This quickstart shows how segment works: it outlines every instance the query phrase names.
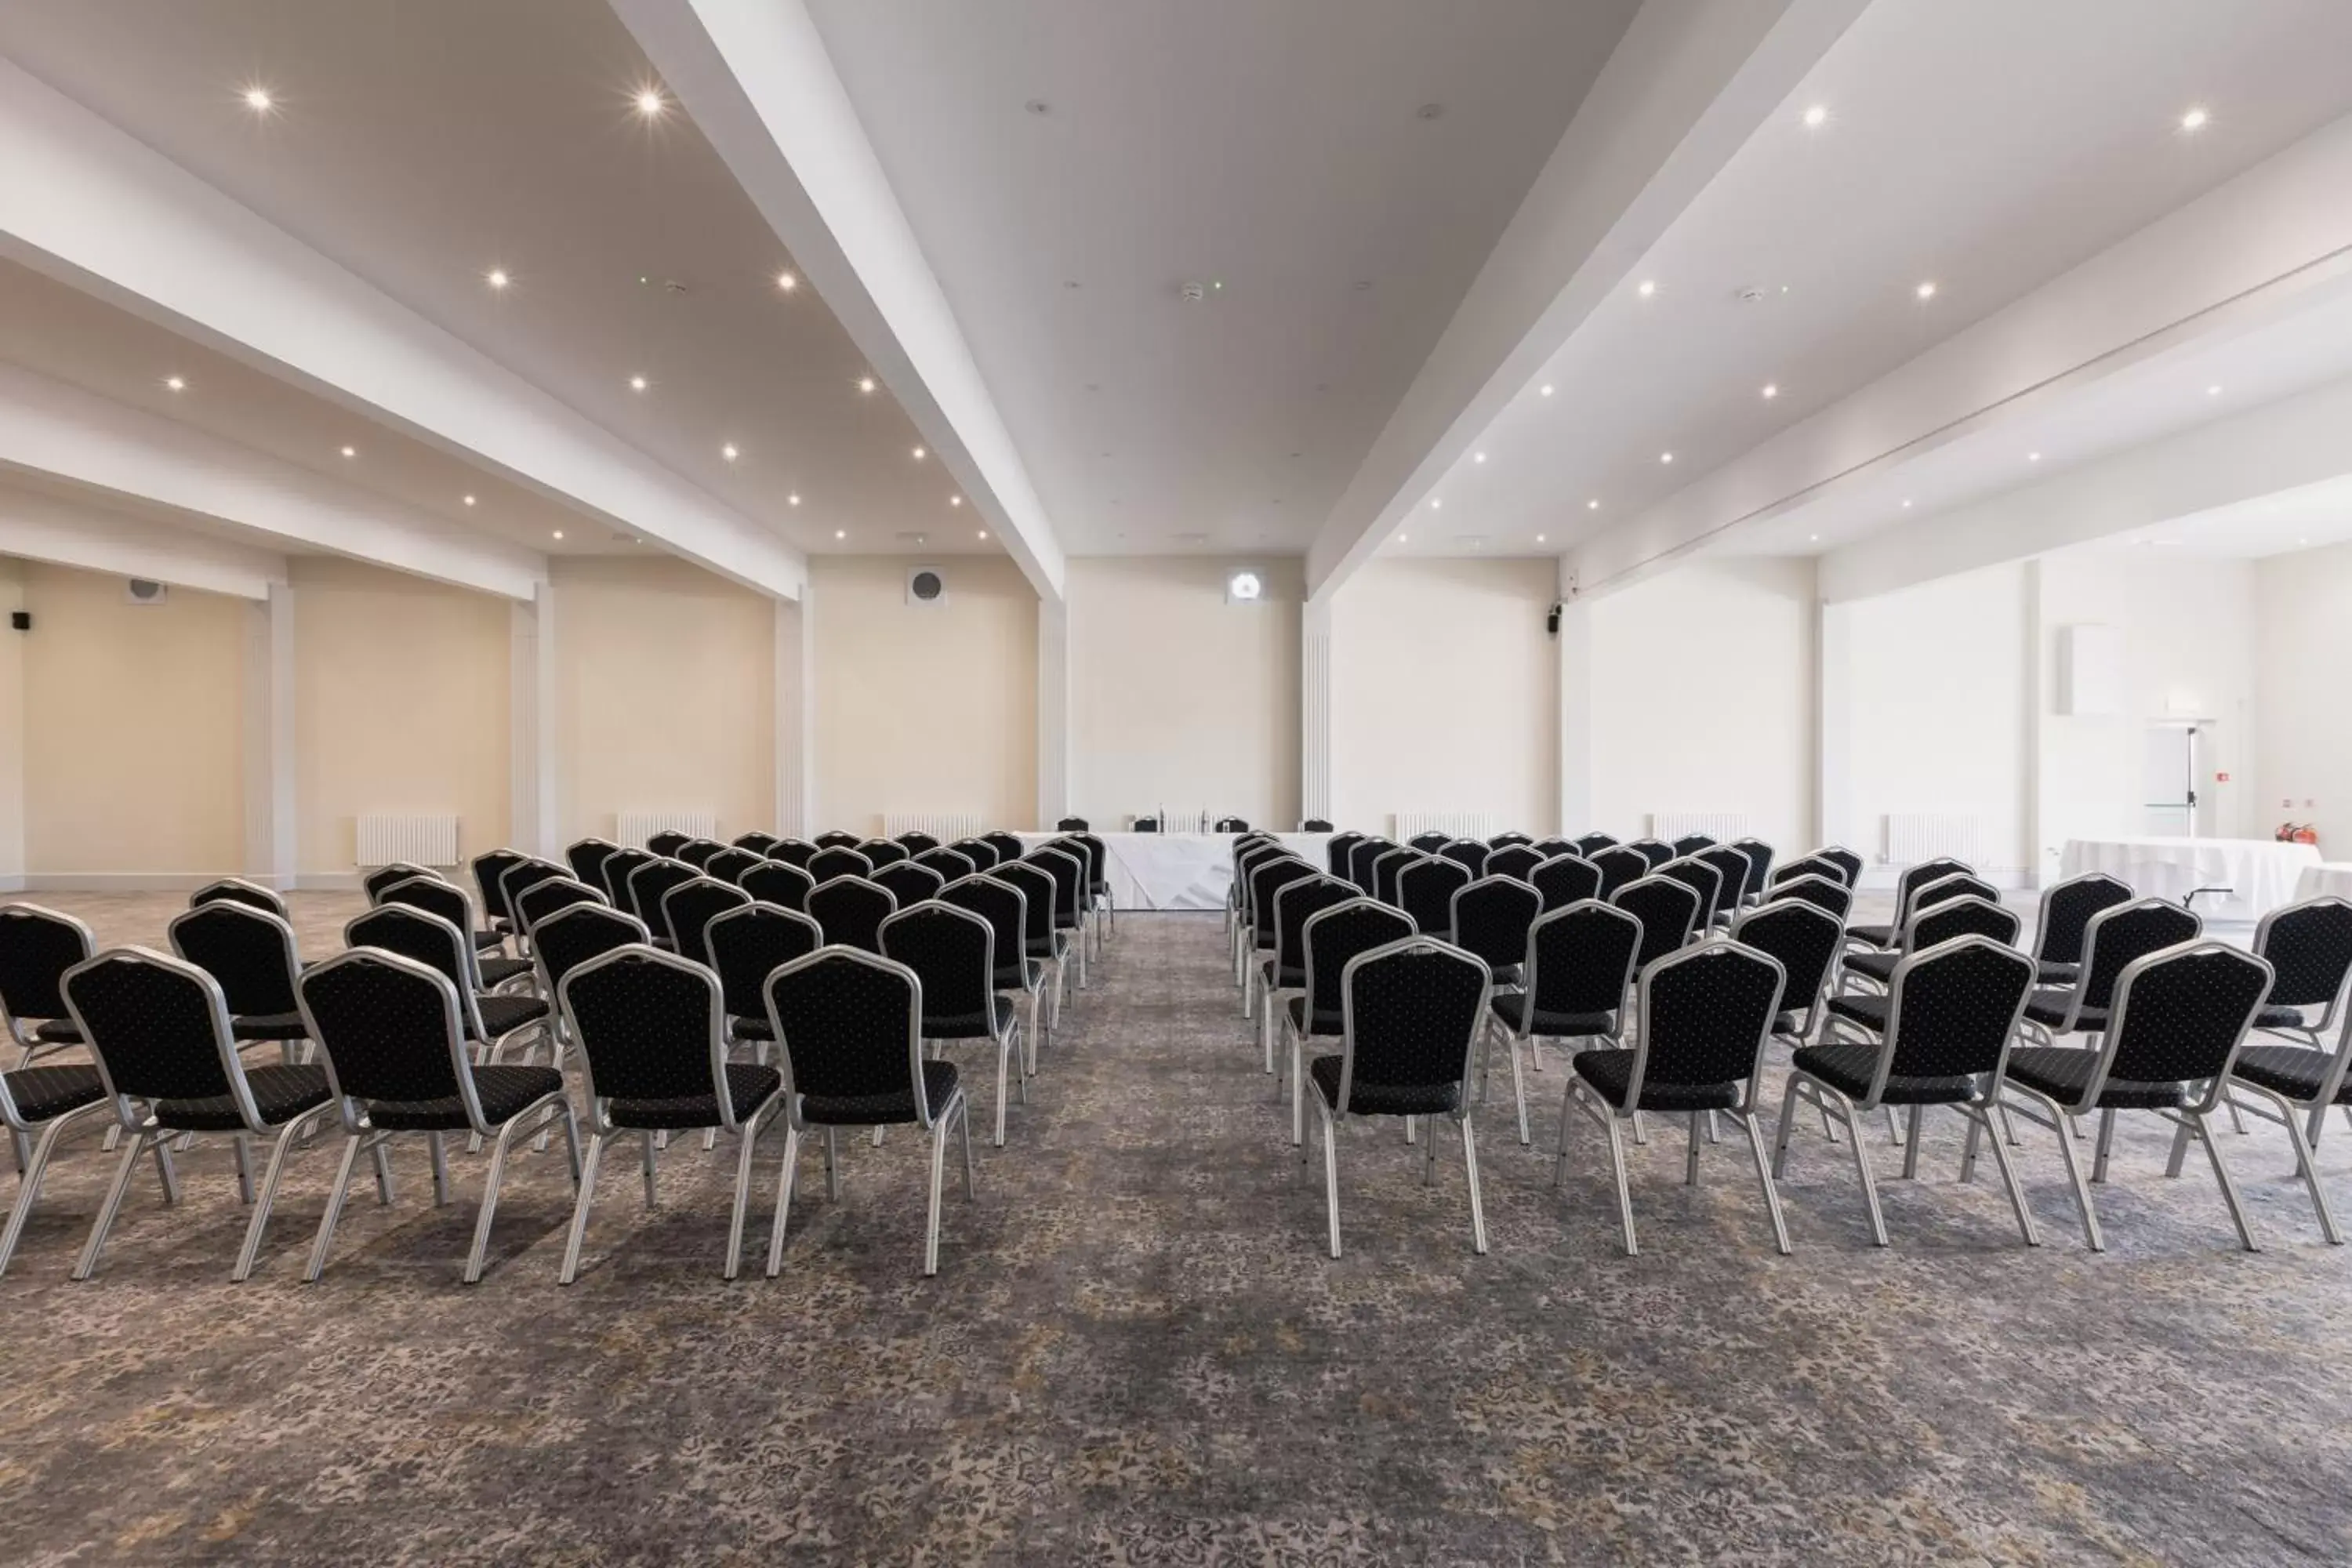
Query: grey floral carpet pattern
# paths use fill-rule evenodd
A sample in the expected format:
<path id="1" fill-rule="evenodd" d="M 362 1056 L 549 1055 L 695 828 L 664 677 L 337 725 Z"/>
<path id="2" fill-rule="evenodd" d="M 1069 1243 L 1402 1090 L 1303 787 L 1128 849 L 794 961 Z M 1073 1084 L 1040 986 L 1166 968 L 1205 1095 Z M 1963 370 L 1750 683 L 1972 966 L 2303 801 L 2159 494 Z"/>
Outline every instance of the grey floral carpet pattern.
<path id="1" fill-rule="evenodd" d="M 142 1176 L 93 1282 L 67 1282 L 109 1163 L 86 1141 L 58 1164 L 0 1299 L 0 1558 L 10 1563 L 1288 1563 L 2346 1562 L 2352 1552 L 2352 1256 L 2322 1244 L 2278 1133 L 2222 1138 L 2267 1249 L 2241 1253 L 2208 1173 L 2165 1180 L 2160 1131 L 2126 1125 L 2101 1204 L 2112 1251 L 2084 1251 L 2051 1134 L 2026 1129 L 2021 1162 L 2047 1245 L 2023 1248 L 1990 1172 L 1958 1185 L 1958 1125 L 1931 1121 L 1920 1182 L 1904 1183 L 1882 1127 L 1871 1138 L 1895 1247 L 1874 1250 L 1846 1149 L 1801 1131 L 1784 1190 L 1796 1255 L 1776 1257 L 1745 1147 L 1728 1133 L 1685 1188 L 1682 1131 L 1658 1128 L 1633 1161 L 1643 1255 L 1624 1258 L 1598 1134 L 1575 1128 L 1565 1188 L 1550 1185 L 1562 1060 L 1533 1079 L 1537 1150 L 1515 1142 L 1505 1078 L 1478 1121 L 1491 1257 L 1474 1258 L 1458 1143 L 1447 1134 L 1431 1188 L 1393 1124 L 1347 1128 L 1340 1145 L 1345 1258 L 1325 1256 L 1320 1166 L 1298 1163 L 1229 984 L 1213 918 L 1130 916 L 1051 1047 L 1003 1151 L 982 1147 L 977 1202 L 949 1187 L 940 1276 L 919 1277 L 925 1161 L 917 1138 L 845 1142 L 845 1196 L 828 1203 L 815 1157 L 804 1160 L 782 1278 L 719 1279 L 732 1158 L 688 1140 L 662 1156 L 660 1207 L 645 1209 L 633 1159 L 608 1163 L 579 1284 L 555 1285 L 570 1193 L 556 1152 L 513 1163 L 484 1282 L 458 1285 L 483 1159 L 454 1159 L 456 1202 L 434 1210 L 421 1146 L 402 1146 L 394 1206 L 356 1187 L 323 1281 L 299 1279 L 332 1166 L 323 1144 L 295 1162 L 255 1279 L 227 1283 L 242 1226 L 227 1147 L 215 1139 L 183 1157 L 184 1204 L 166 1210 Z M 166 901 L 89 908 L 104 939 L 155 938 Z M 298 907 L 307 956 L 328 952 L 349 901 Z M 2320 1158 L 2338 1199 L 2352 1205 L 2352 1136 L 2337 1122 Z M 752 1235 L 762 1240 L 782 1135 L 763 1148 Z"/>

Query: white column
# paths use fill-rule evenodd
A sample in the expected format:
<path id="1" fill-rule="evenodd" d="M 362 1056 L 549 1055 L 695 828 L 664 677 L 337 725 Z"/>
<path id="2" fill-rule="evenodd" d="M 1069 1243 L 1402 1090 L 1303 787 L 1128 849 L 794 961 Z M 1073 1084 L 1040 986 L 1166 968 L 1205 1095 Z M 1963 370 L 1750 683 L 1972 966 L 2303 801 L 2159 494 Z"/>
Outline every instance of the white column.
<path id="1" fill-rule="evenodd" d="M 267 886 L 287 890 L 295 885 L 297 852 L 294 695 L 295 640 L 293 588 L 284 582 L 272 582 L 266 599 L 251 603 L 247 611 L 244 715 L 247 875 Z"/>
<path id="2" fill-rule="evenodd" d="M 26 765 L 29 749 L 25 720 L 24 669 L 26 645 L 31 634 L 0 624 L 0 892 L 23 890 L 26 868 L 25 810 Z M 26 607 L 20 568 L 15 562 L 0 560 L 0 623 Z"/>
<path id="3" fill-rule="evenodd" d="M 558 803 L 560 780 L 555 737 L 554 654 L 555 617 L 552 584 L 541 581 L 530 601 L 510 601 L 510 806 L 509 842 L 515 847 L 546 857 L 559 857 L 563 839 Z"/>
<path id="4" fill-rule="evenodd" d="M 1790 856 L 1832 844 L 1843 844 L 1869 858 L 1873 851 L 1856 845 L 1852 812 L 1851 681 L 1852 605 L 1816 600 L 1812 644 L 1816 695 L 1813 844 L 1790 847 Z"/>
<path id="5" fill-rule="evenodd" d="M 784 837 L 805 837 L 813 830 L 814 816 L 814 681 L 813 585 L 804 584 L 799 602 L 779 598 L 774 601 L 774 821 L 771 830 Z"/>
<path id="6" fill-rule="evenodd" d="M 1554 649 L 1558 662 L 1559 706 L 1558 833 L 1570 837 L 1597 826 L 1593 729 L 1595 680 L 1590 603 L 1576 595 L 1567 564 L 1563 560 L 1559 630 Z"/>
<path id="7" fill-rule="evenodd" d="M 2055 879 L 2058 865 L 2054 856 L 2045 856 L 2042 835 L 2050 783 L 2044 776 L 2044 716 L 2050 687 L 2049 666 L 2053 658 L 2052 634 L 2043 623 L 2043 572 L 2041 559 L 2028 559 L 2022 569 L 2024 651 L 2021 664 L 2023 679 L 2021 795 L 2019 805 L 2019 856 L 2022 868 L 2021 886 L 2032 890 Z"/>
<path id="8" fill-rule="evenodd" d="M 1332 820 L 1333 799 L 1332 756 L 1333 731 L 1332 616 L 1330 597 L 1310 598 L 1302 608 L 1300 679 L 1301 772 L 1301 817 Z"/>
<path id="9" fill-rule="evenodd" d="M 1038 829 L 1049 828 L 1072 809 L 1070 728 L 1071 691 L 1067 604 L 1040 597 L 1037 625 L 1037 756 Z"/>

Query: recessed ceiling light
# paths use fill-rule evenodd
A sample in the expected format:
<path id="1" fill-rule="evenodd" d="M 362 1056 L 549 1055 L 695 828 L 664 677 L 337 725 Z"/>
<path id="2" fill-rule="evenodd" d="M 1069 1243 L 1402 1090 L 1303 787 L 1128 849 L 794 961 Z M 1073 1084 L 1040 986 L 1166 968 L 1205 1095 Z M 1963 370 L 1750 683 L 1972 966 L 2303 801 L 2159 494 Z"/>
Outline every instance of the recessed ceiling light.
<path id="1" fill-rule="evenodd" d="M 478 499 L 474 494 L 468 493 L 462 497 L 463 504 L 468 507 L 472 507 L 478 505 Z"/>
<path id="2" fill-rule="evenodd" d="M 858 390 L 864 394 L 870 394 L 876 390 L 876 383 L 872 377 L 866 376 L 860 379 L 858 383 Z"/>
<path id="3" fill-rule="evenodd" d="M 186 383 L 184 377 L 174 374 L 165 377 L 163 384 L 171 391 L 176 393 L 185 390 Z"/>
<path id="4" fill-rule="evenodd" d="M 1821 536 L 1817 533 L 1812 533 L 1808 535 L 1809 542 L 1818 542 Z"/>
<path id="5" fill-rule="evenodd" d="M 349 445 L 344 445 L 340 448 L 341 454 L 345 458 L 355 458 L 357 454 L 355 447 Z"/>
<path id="6" fill-rule="evenodd" d="M 959 495 L 951 495 L 950 499 L 950 507 L 961 507 L 963 503 L 963 499 Z"/>
<path id="7" fill-rule="evenodd" d="M 1551 384 L 1544 384 L 1538 389 L 1540 396 L 1549 397 L 1553 395 L 1555 388 Z"/>
<path id="8" fill-rule="evenodd" d="M 2042 453 L 2038 451 L 2032 451 L 2027 454 L 2027 460 L 2031 463 L 2038 463 L 2042 458 Z"/>
<path id="9" fill-rule="evenodd" d="M 1396 537 L 1398 542 L 1402 543 L 1409 542 L 1409 537 L 1406 533 L 1400 532 Z"/>
<path id="10" fill-rule="evenodd" d="M 1780 391 L 1776 384 L 1768 384 L 1761 388 L 1761 396 L 1768 400 L 1777 398 Z"/>
<path id="11" fill-rule="evenodd" d="M 2208 111 L 2203 107 L 2191 107 L 2182 115 L 2179 122 L 2182 130 L 2192 132 L 2200 129 L 2208 123 L 2210 117 Z"/>
<path id="12" fill-rule="evenodd" d="M 656 88 L 647 86 L 639 89 L 635 96 L 634 101 L 636 111 L 644 118 L 652 119 L 660 116 L 667 107 L 666 99 Z"/>
<path id="13" fill-rule="evenodd" d="M 1656 290 L 1656 284 L 1654 280 L 1645 279 L 1637 286 L 1637 294 L 1643 298 L 1649 298 L 1654 296 Z"/>
<path id="14" fill-rule="evenodd" d="M 1915 289 L 1916 297 L 1922 301 L 1931 300 L 1937 292 L 1937 286 L 1933 280 L 1920 282 Z"/>
<path id="15" fill-rule="evenodd" d="M 984 541 L 989 537 L 987 531 L 982 530 L 978 531 L 978 539 Z"/>
<path id="16" fill-rule="evenodd" d="M 727 443 L 722 447 L 722 456 L 725 460 L 730 462 L 736 461 L 740 455 L 738 447 L 731 443 Z"/>
<path id="17" fill-rule="evenodd" d="M 1807 108 L 1802 113 L 1802 122 L 1809 128 L 1819 128 L 1826 122 L 1828 112 L 1824 105 L 1815 104 Z"/>
<path id="18" fill-rule="evenodd" d="M 502 268 L 493 268 L 485 276 L 485 279 L 488 286 L 495 290 L 502 290 L 509 287 L 511 280 L 509 274 Z"/>
<path id="19" fill-rule="evenodd" d="M 1900 503 L 1902 508 L 1906 510 L 1912 508 L 1914 500 L 1910 498 L 1904 498 Z"/>
<path id="20" fill-rule="evenodd" d="M 1535 536 L 1536 542 L 1542 543 L 1546 542 L 1546 534 L 1539 533 Z"/>
<path id="21" fill-rule="evenodd" d="M 835 533 L 835 540 L 845 540 L 846 536 L 845 530 L 837 529 Z"/>
<path id="22" fill-rule="evenodd" d="M 2206 394 L 2209 397 L 2217 396 L 2221 393 L 2222 389 L 2219 384 L 2209 385 L 2206 389 Z"/>
<path id="23" fill-rule="evenodd" d="M 1475 452 L 1473 458 L 1474 464 L 1483 465 L 1487 459 L 1487 455 L 1483 452 Z"/>
<path id="24" fill-rule="evenodd" d="M 791 292 L 796 289 L 799 281 L 795 274 L 788 270 L 780 273 L 776 279 L 778 288 L 782 291 Z"/>
<path id="25" fill-rule="evenodd" d="M 912 457 L 917 460 L 921 460 L 927 456 L 926 449 L 919 445 L 912 449 Z"/>
<path id="26" fill-rule="evenodd" d="M 802 496 L 797 492 L 793 492 L 788 494 L 787 500 L 790 506 L 797 507 L 802 504 Z"/>
<path id="27" fill-rule="evenodd" d="M 648 384 L 646 378 L 641 374 L 629 377 L 629 384 L 632 390 L 642 393 L 646 390 Z"/>
<path id="28" fill-rule="evenodd" d="M 557 530 L 552 531 L 552 539 L 560 541 L 565 537 L 562 530 Z"/>
<path id="29" fill-rule="evenodd" d="M 2296 542 L 2298 545 L 2305 545 L 2308 543 L 2307 537 L 2298 537 Z"/>
<path id="30" fill-rule="evenodd" d="M 268 114 L 274 108 L 274 98 L 267 88 L 257 84 L 247 88 L 241 95 L 245 105 L 251 110 L 259 114 Z"/>
<path id="31" fill-rule="evenodd" d="M 1661 464 L 1671 465 L 1675 459 L 1674 453 L 1670 451 L 1665 451 L 1661 453 L 1659 460 Z"/>
<path id="32" fill-rule="evenodd" d="M 1589 510 L 1597 510 L 1601 504 L 1598 498 L 1589 499 L 1587 505 Z"/>
<path id="33" fill-rule="evenodd" d="M 1430 501 L 1431 510 L 1442 510 L 1443 502 L 1442 498 L 1433 497 Z"/>

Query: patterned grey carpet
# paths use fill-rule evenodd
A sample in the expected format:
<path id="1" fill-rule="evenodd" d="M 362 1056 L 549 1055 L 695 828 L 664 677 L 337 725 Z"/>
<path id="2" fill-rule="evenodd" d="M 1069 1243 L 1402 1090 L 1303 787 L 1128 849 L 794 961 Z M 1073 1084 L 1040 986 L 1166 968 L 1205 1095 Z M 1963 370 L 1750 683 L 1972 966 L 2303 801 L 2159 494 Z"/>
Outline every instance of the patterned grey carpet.
<path id="1" fill-rule="evenodd" d="M 1349 1129 L 1341 1147 L 1346 1258 L 1324 1256 L 1320 1172 L 1293 1158 L 1223 973 L 1214 919 L 1129 917 L 999 1152 L 982 1147 L 979 1202 L 950 1194 L 940 1277 L 919 1278 L 924 1170 L 916 1139 L 851 1150 L 837 1205 L 807 1162 L 782 1279 L 719 1279 L 730 1160 L 682 1147 L 666 1155 L 662 1207 L 645 1211 L 630 1163 L 608 1169 L 580 1284 L 555 1286 L 569 1192 L 556 1154 L 513 1168 L 485 1282 L 458 1286 L 481 1162 L 457 1161 L 457 1203 L 432 1210 L 421 1147 L 403 1151 L 394 1207 L 355 1194 L 323 1282 L 298 1279 L 331 1169 L 323 1148 L 297 1163 L 255 1280 L 227 1284 L 242 1222 L 224 1145 L 184 1156 L 185 1204 L 167 1211 L 142 1181 L 91 1284 L 64 1279 L 99 1197 L 105 1162 L 85 1142 L 62 1163 L 0 1295 L 0 1554 L 7 1562 L 638 1562 L 1458 1563 L 1693 1561 L 2271 1563 L 2352 1559 L 2352 1255 L 2323 1247 L 2276 1134 L 2225 1140 L 2268 1250 L 2241 1254 L 2209 1175 L 2164 1180 L 2160 1135 L 2127 1128 L 2102 1201 L 2112 1252 L 2084 1251 L 2050 1134 L 2030 1131 L 2022 1162 L 2048 1245 L 2025 1251 L 1990 1174 L 1957 1185 L 1958 1126 L 1932 1125 L 1922 1182 L 1904 1184 L 1882 1131 L 1874 1141 L 1895 1248 L 1873 1250 L 1845 1151 L 1802 1133 L 1785 1188 L 1796 1256 L 1776 1258 L 1743 1145 L 1707 1149 L 1699 1188 L 1684 1188 L 1678 1131 L 1635 1155 L 1642 1257 L 1621 1255 L 1602 1150 L 1580 1128 L 1565 1191 L 1490 1110 L 1481 1147 L 1492 1256 L 1473 1257 L 1458 1146 L 1447 1137 L 1433 1189 L 1391 1127 Z M 2321 1154 L 2335 1193 L 2352 1206 L 2352 1139 L 2339 1124 Z M 1558 1126 L 1558 1058 L 1538 1079 L 1538 1142 Z"/>

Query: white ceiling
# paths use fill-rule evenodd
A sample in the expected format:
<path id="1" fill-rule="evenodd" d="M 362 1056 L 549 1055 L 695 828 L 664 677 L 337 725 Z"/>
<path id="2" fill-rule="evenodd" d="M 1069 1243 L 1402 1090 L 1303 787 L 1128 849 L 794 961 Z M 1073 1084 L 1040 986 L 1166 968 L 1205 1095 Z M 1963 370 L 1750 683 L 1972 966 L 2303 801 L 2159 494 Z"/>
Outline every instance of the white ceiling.
<path id="1" fill-rule="evenodd" d="M 1636 9 L 1632 0 L 1489 0 L 1433 5 L 1420 0 L 812 0 L 826 46 L 1066 546 L 1074 554 L 1232 548 L 1304 550 L 1411 381 Z M 1199 304 L 1181 298 L 1188 280 L 1205 288 Z"/>
<path id="2" fill-rule="evenodd" d="M 1699 477 L 1839 401 L 2137 229 L 2352 109 L 2352 7 L 2320 0 L 2137 0 L 2049 5 L 2045 0 L 1877 0 L 1826 55 L 1775 121 L 1751 140 L 1433 493 L 1444 505 L 1398 551 L 1458 553 L 1457 532 L 1556 548 L 1643 512 Z M 1822 548 L 1811 525 L 1743 546 L 1779 551 Z M 2210 121 L 2192 135 L 2179 125 L 2189 106 L 2206 107 Z M 1817 103 L 1828 111 L 1818 129 L 1802 118 Z M 2014 482 L 1997 466 L 1979 484 Z M 1937 285 L 1932 300 L 1915 297 L 1921 281 Z"/>
<path id="3" fill-rule="evenodd" d="M 2079 547 L 2083 552 L 2199 559 L 2254 559 L 2352 542 L 2352 474 L 2347 476 L 2178 518 Z"/>

